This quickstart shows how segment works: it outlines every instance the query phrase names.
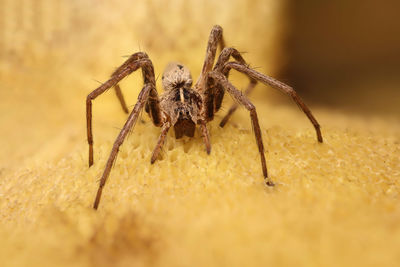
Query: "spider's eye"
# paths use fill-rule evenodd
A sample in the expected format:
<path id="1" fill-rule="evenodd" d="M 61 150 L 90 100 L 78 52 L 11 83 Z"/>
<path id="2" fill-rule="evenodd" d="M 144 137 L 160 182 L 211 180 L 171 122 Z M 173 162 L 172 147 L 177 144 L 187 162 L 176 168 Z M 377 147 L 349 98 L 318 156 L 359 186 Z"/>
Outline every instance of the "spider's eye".
<path id="1" fill-rule="evenodd" d="M 192 85 L 192 79 L 188 79 L 185 83 L 185 88 L 190 88 Z"/>

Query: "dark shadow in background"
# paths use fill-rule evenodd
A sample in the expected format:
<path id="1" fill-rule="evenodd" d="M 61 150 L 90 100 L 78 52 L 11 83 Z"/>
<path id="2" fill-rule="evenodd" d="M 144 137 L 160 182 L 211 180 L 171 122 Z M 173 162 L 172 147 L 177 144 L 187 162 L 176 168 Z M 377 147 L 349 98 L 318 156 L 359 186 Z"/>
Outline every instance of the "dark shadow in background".
<path id="1" fill-rule="evenodd" d="M 377 1 L 373 0 L 349 0 L 328 1 L 312 0 L 306 1 L 288 0 L 287 11 L 289 23 L 287 35 L 284 41 L 285 55 L 288 61 L 279 76 L 293 86 L 307 99 L 315 104 L 325 105 L 363 113 L 376 114 L 386 114 L 400 116 L 400 1 L 396 0 Z"/>

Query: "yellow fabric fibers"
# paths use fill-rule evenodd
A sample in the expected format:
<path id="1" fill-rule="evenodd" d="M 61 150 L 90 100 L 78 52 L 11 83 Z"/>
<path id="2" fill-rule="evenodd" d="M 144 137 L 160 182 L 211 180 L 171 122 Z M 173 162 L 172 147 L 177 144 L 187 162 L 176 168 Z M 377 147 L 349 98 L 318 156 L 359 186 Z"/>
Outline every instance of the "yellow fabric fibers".
<path id="1" fill-rule="evenodd" d="M 200 137 L 176 141 L 170 134 L 164 150 L 163 159 L 150 166 L 149 159 L 159 131 L 148 122 L 139 124 L 123 146 L 105 189 L 99 211 L 95 212 L 91 208 L 102 171 L 115 134 L 110 132 L 106 141 L 98 141 L 95 147 L 95 166 L 87 168 L 87 151 L 83 140 L 66 142 L 59 139 L 50 140 L 52 151 L 76 146 L 57 162 L 30 164 L 14 172 L 1 177 L 1 221 L 2 243 L 0 254 L 1 261 L 11 266 L 24 265 L 29 262 L 31 266 L 53 265 L 120 265 L 129 264 L 163 266 L 229 266 L 302 265 L 335 266 L 374 265 L 395 266 L 399 261 L 398 247 L 400 238 L 399 219 L 399 131 L 390 135 L 330 127 L 330 122 L 338 118 L 316 110 L 324 123 L 325 144 L 317 144 L 311 127 L 263 127 L 264 140 L 268 149 L 267 157 L 270 174 L 277 184 L 274 189 L 263 186 L 259 158 L 251 129 L 244 120 L 235 119 L 224 129 L 220 129 L 215 123 L 211 124 L 212 153 L 207 157 Z M 290 109 L 277 111 L 271 107 L 259 112 L 273 117 L 285 112 L 296 121 L 305 119 Z M 70 140 L 80 138 L 67 131 L 58 135 Z"/>
<path id="2" fill-rule="evenodd" d="M 0 77 L 0 258 L 1 266 L 325 266 L 398 266 L 400 262 L 400 208 L 399 204 L 400 150 L 400 129 L 398 120 L 384 117 L 371 120 L 313 106 L 312 110 L 322 126 L 325 144 L 318 144 L 312 126 L 294 104 L 277 103 L 271 96 L 272 89 L 259 85 L 252 97 L 259 113 L 269 173 L 277 185 L 273 188 L 264 187 L 258 151 L 247 111 L 241 108 L 223 130 L 217 125 L 232 101 L 227 96 L 223 109 L 209 126 L 213 152 L 208 156 L 198 132 L 194 138 L 175 139 L 172 131 L 168 136 L 161 159 L 150 165 L 150 157 L 159 133 L 144 114 L 122 147 L 105 188 L 98 212 L 91 208 L 102 172 L 113 142 L 126 119 L 112 90 L 94 101 L 94 165 L 88 169 L 85 124 L 85 96 L 99 84 L 91 79 L 104 81 L 113 69 L 124 61 L 122 55 L 136 52 L 136 40 L 145 40 L 146 45 L 141 49 L 150 53 L 158 75 L 167 61 L 177 59 L 190 66 L 196 78 L 203 59 L 207 36 L 213 24 L 218 23 L 224 27 L 228 43 L 248 52 L 245 57 L 262 72 L 272 69 L 279 8 L 266 1 L 249 1 L 218 1 L 219 5 L 233 2 L 229 9 L 209 9 L 213 4 L 197 5 L 193 2 L 176 1 L 169 13 L 159 8 L 159 1 L 147 1 L 131 7 L 127 1 L 115 1 L 111 4 L 92 5 L 93 1 L 81 1 L 75 9 L 66 2 L 43 1 L 37 9 L 42 11 L 40 18 L 59 21 L 54 24 L 43 23 L 37 32 L 24 22 L 17 26 L 11 18 L 0 21 L 4 27 L 23 27 L 23 34 L 12 35 L 7 29 L 8 41 L 3 43 Z M 129 105 L 133 105 L 141 86 L 141 73 L 136 73 L 120 83 Z M 63 10 L 74 20 L 50 15 L 53 10 Z M 233 75 L 232 80 L 240 89 L 246 82 L 245 78 Z M 1 1 L 2 6 L 15 11 L 13 1 Z M 183 14 L 188 24 L 178 23 L 176 14 Z M 25 17 L 34 16 L 27 8 L 22 10 Z M 34 1 L 17 1 L 29 7 Z M 271 20 L 267 28 L 261 21 L 265 19 Z M 246 26 L 239 26 L 246 13 Z M 162 49 L 162 40 L 166 40 L 167 49 Z M 176 31 L 182 39 L 174 40 Z M 137 37 L 144 33 L 149 34 L 143 39 Z"/>

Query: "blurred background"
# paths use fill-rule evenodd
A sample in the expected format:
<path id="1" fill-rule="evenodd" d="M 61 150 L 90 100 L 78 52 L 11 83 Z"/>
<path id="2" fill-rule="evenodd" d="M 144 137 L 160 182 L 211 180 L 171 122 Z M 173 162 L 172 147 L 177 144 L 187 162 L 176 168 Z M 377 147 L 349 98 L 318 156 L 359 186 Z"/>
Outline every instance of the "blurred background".
<path id="1" fill-rule="evenodd" d="M 300 1 L 288 1 L 284 12 L 288 26 L 283 42 L 286 63 L 281 70 L 281 76 L 286 78 L 306 97 L 324 105 L 336 108 L 344 108 L 349 111 L 365 114 L 390 114 L 400 116 L 400 21 L 397 14 L 400 9 L 400 1 L 388 0 L 379 2 L 371 0 L 331 1 L 320 1 L 316 0 Z"/>
<path id="2" fill-rule="evenodd" d="M 49 139 L 74 140 L 81 145 L 85 142 L 85 96 L 108 78 L 110 73 L 125 60 L 126 56 L 138 51 L 147 51 L 155 66 L 156 76 L 161 74 L 166 63 L 173 60 L 181 61 L 191 69 L 194 79 L 198 76 L 204 58 L 206 43 L 211 27 L 219 23 L 223 28 L 227 45 L 235 47 L 245 53 L 245 59 L 260 71 L 276 77 L 293 86 L 311 107 L 365 116 L 381 116 L 399 119 L 400 22 L 397 17 L 400 4 L 394 0 L 379 2 L 370 0 L 336 1 L 253 0 L 213 1 L 153 0 L 147 1 L 63 0 L 0 0 L 0 132 L 4 143 L 0 158 L 3 166 L 11 167 L 10 159 L 18 164 L 35 154 L 37 158 L 41 148 L 44 157 L 56 158 L 66 151 L 50 147 L 66 147 L 49 143 Z M 101 129 L 119 128 L 127 117 L 120 111 L 114 95 L 108 93 L 96 99 L 94 107 L 97 137 L 101 138 Z M 287 97 L 265 86 L 259 86 L 252 98 L 260 102 L 256 107 L 261 108 L 269 103 L 287 104 L 295 107 Z M 130 106 L 134 105 L 141 83 L 140 75 L 136 74 L 123 81 L 123 91 Z M 280 123 L 281 117 L 273 115 L 261 122 L 267 127 Z M 240 87 L 244 80 L 240 75 L 233 75 L 232 79 Z M 59 136 L 60 132 L 69 134 L 68 138 Z"/>

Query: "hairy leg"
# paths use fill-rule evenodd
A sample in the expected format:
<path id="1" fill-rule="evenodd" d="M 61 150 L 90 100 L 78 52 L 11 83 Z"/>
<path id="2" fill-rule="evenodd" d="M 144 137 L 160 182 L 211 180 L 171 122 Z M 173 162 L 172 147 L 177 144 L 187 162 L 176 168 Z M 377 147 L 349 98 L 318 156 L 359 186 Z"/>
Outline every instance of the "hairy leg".
<path id="1" fill-rule="evenodd" d="M 237 62 L 247 66 L 246 62 L 237 49 L 230 47 L 228 47 L 223 49 L 214 67 L 213 71 L 218 71 L 224 74 L 228 79 L 229 75 L 230 69 L 225 69 L 224 71 L 224 66 L 229 60 L 232 56 Z M 230 108 L 228 112 L 225 116 L 220 123 L 220 127 L 224 127 L 227 122 L 236 110 L 238 108 L 238 104 L 234 103 Z M 257 84 L 257 80 L 254 79 L 247 75 L 249 78 L 249 83 L 245 90 L 245 95 L 249 95 Z M 216 97 L 215 112 L 219 110 L 223 99 Z M 216 86 L 215 93 L 217 95 L 223 95 L 223 88 L 220 86 Z"/>
<path id="2" fill-rule="evenodd" d="M 121 131 L 115 141 L 107 162 L 105 169 L 101 178 L 99 186 L 96 197 L 94 203 L 93 208 L 96 209 L 98 208 L 102 193 L 103 188 L 108 178 L 113 165 L 116 159 L 117 155 L 119 151 L 119 148 L 122 144 L 125 138 L 128 134 L 135 124 L 140 113 L 144 106 L 151 91 L 155 89 L 152 84 L 146 84 L 138 96 L 138 100 L 133 109 Z"/>
<path id="3" fill-rule="evenodd" d="M 230 69 L 234 69 L 247 75 L 254 79 L 281 91 L 290 96 L 295 102 L 299 107 L 306 115 L 315 128 L 318 142 L 322 143 L 323 139 L 319 124 L 315 118 L 312 114 L 310 110 L 301 99 L 293 88 L 273 78 L 258 72 L 252 69 L 247 66 L 240 63 L 234 62 L 229 62 L 224 65 L 223 73 Z"/>
<path id="4" fill-rule="evenodd" d="M 218 46 L 218 44 L 221 48 L 221 51 L 225 46 L 223 38 L 223 31 L 221 26 L 215 25 L 212 29 L 209 37 L 206 50 L 206 54 L 201 73 L 194 87 L 196 91 L 202 93 L 203 97 L 203 107 L 202 112 L 205 122 L 210 121 L 214 118 L 215 103 L 215 99 L 221 99 L 221 103 L 223 96 L 224 91 L 217 91 L 221 94 L 216 93 L 205 86 L 205 82 L 207 77 L 207 73 L 212 70 L 214 63 Z"/>
<path id="5" fill-rule="evenodd" d="M 213 84 L 217 83 L 224 87 L 233 98 L 240 104 L 244 106 L 250 113 L 252 124 L 254 130 L 256 141 L 260 155 L 263 174 L 266 184 L 272 187 L 274 184 L 268 176 L 266 162 L 264 152 L 264 146 L 262 141 L 262 137 L 261 130 L 259 125 L 258 118 L 255 106 L 253 105 L 243 93 L 232 85 L 224 75 L 218 72 L 214 71 L 210 72 L 207 81 L 207 86 L 213 86 Z"/>
<path id="6" fill-rule="evenodd" d="M 87 131 L 87 138 L 89 146 L 89 168 L 93 163 L 93 144 L 92 121 L 92 101 L 110 88 L 117 85 L 121 80 L 139 68 L 142 68 L 143 75 L 145 84 L 151 84 L 153 89 L 151 90 L 149 99 L 148 101 L 152 103 L 153 108 L 151 114 L 154 124 L 158 126 L 160 124 L 161 118 L 160 112 L 158 104 L 158 96 L 157 92 L 155 88 L 155 84 L 154 69 L 152 63 L 146 54 L 142 52 L 134 54 L 126 61 L 112 74 L 111 78 L 89 94 L 86 100 L 86 109 Z"/>
<path id="7" fill-rule="evenodd" d="M 225 116 L 224 117 L 221 121 L 219 125 L 220 127 L 224 127 L 225 125 L 233 114 L 237 109 L 239 106 L 236 102 L 232 104 L 232 105 Z M 257 81 L 251 80 L 248 85 L 244 93 L 247 96 L 252 92 L 255 87 L 257 83 Z"/>
<path id="8" fill-rule="evenodd" d="M 223 38 L 223 31 L 221 26 L 217 25 L 215 25 L 212 29 L 208 40 L 205 59 L 203 65 L 199 78 L 195 85 L 196 90 L 198 91 L 202 91 L 206 88 L 204 86 L 205 84 L 205 80 L 208 72 L 212 70 L 214 63 L 218 45 L 223 49 L 225 45 Z"/>
<path id="9" fill-rule="evenodd" d="M 129 110 L 124 99 L 122 92 L 119 85 L 117 83 L 114 87 L 116 95 L 120 102 L 122 108 L 124 112 L 128 114 L 129 112 Z"/>

